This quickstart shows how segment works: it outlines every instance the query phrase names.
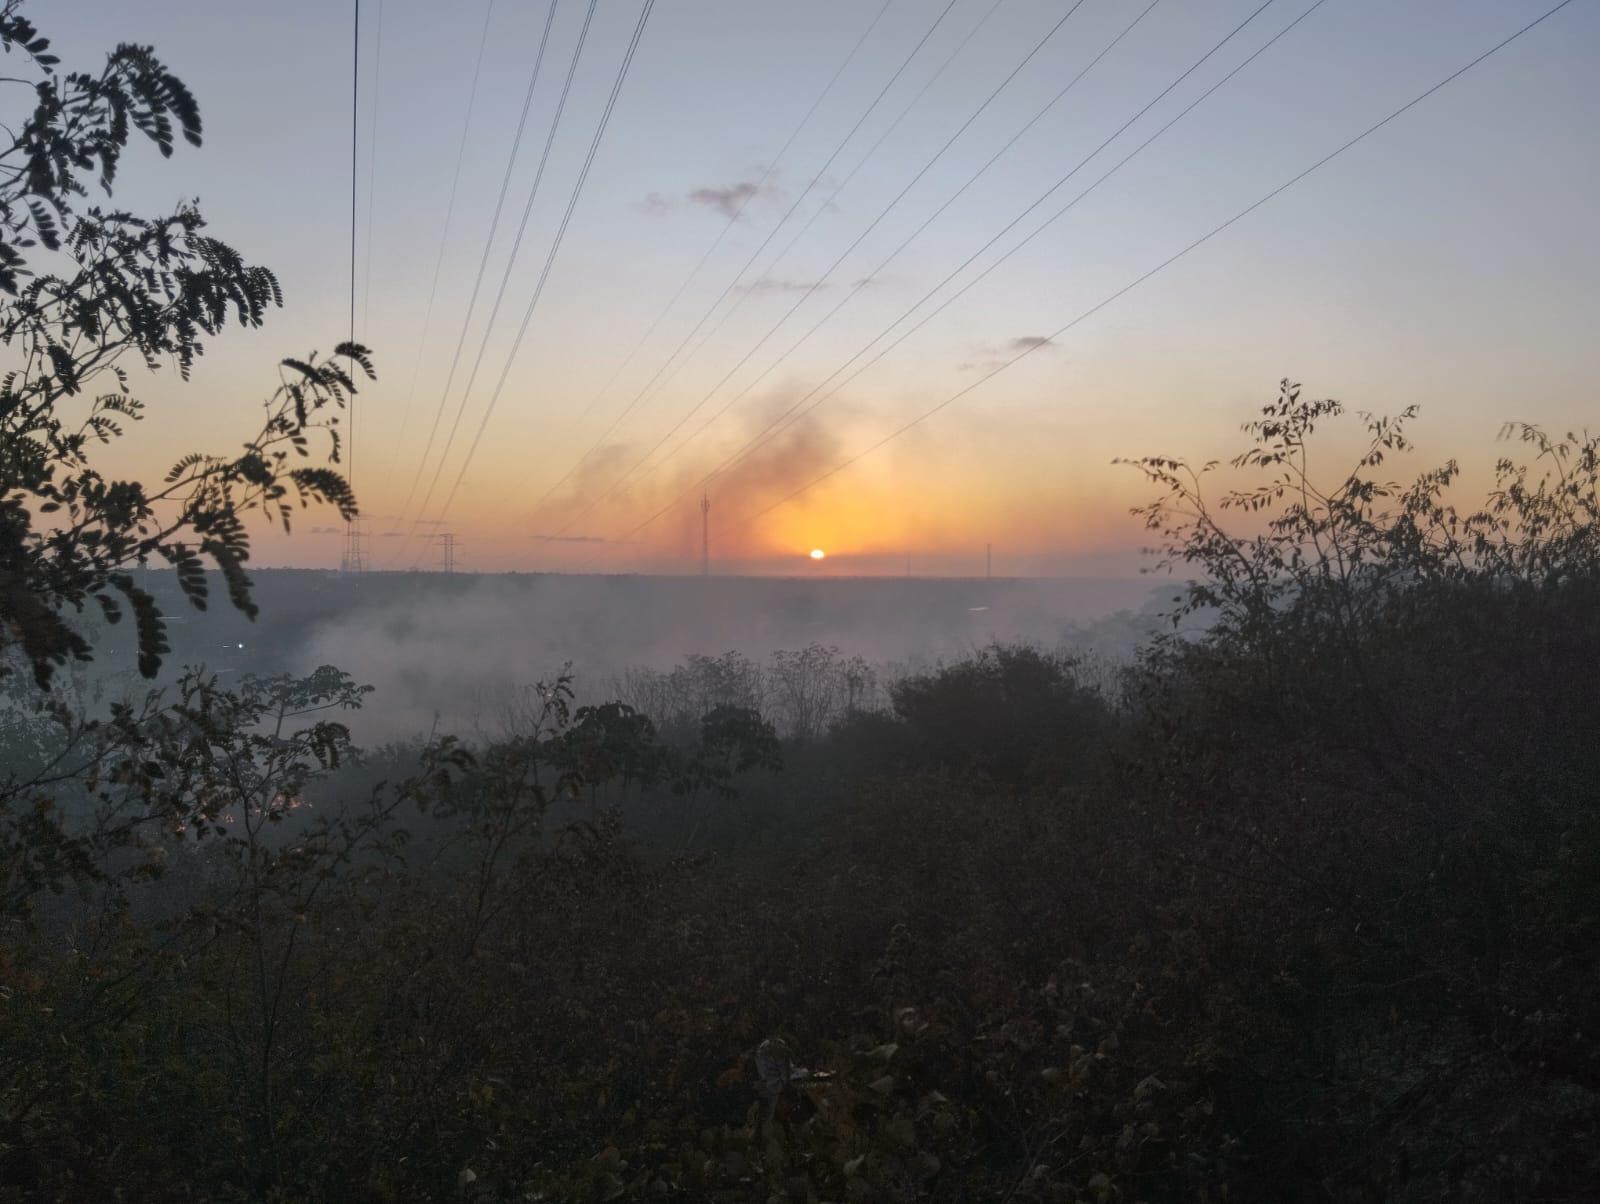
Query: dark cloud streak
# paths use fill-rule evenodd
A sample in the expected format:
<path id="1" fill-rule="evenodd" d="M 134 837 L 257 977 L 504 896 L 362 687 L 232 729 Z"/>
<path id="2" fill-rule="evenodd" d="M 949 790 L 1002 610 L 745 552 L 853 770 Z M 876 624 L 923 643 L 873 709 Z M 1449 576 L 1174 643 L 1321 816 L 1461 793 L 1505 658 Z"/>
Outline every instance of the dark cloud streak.
<path id="1" fill-rule="evenodd" d="M 758 184 L 753 181 L 741 181 L 730 186 L 697 188 L 688 194 L 688 200 L 694 204 L 715 209 L 730 219 L 736 217 L 745 203 L 758 193 Z"/>
<path id="2" fill-rule="evenodd" d="M 764 277 L 749 284 L 741 286 L 738 291 L 751 294 L 772 293 L 800 293 L 828 287 L 825 282 L 798 281 L 768 277 Z"/>

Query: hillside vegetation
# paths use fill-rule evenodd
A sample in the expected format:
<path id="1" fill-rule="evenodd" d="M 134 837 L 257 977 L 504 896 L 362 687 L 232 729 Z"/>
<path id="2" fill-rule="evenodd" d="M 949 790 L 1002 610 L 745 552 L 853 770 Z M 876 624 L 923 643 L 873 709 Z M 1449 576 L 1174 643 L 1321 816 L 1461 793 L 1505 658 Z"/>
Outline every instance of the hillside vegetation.
<path id="1" fill-rule="evenodd" d="M 769 682 L 738 657 L 694 658 L 676 673 L 633 677 L 635 702 L 572 709 L 567 680 L 528 691 L 495 741 L 355 751 L 337 719 L 363 692 L 332 668 L 308 680 L 252 679 L 233 692 L 192 676 L 176 712 L 151 706 L 83 736 L 81 773 L 7 793 L 0 1167 L 15 1193 L 38 1198 L 914 1200 L 1584 1199 L 1597 1180 L 1600 831 L 1596 818 L 1600 556 L 1596 443 L 1513 430 L 1531 465 L 1504 462 L 1484 508 L 1460 514 L 1445 500 L 1454 467 L 1387 484 L 1386 460 L 1404 449 L 1403 423 L 1371 420 L 1357 467 L 1325 492 L 1304 470 L 1314 427 L 1339 413 L 1288 388 L 1252 428 L 1245 489 L 1213 500 L 1179 460 L 1140 461 L 1160 495 L 1144 515 L 1187 575 L 1176 611 L 1204 608 L 1204 634 L 1156 640 L 1106 695 L 1067 658 L 1006 646 L 869 693 L 864 668 L 817 647 L 795 653 Z"/>

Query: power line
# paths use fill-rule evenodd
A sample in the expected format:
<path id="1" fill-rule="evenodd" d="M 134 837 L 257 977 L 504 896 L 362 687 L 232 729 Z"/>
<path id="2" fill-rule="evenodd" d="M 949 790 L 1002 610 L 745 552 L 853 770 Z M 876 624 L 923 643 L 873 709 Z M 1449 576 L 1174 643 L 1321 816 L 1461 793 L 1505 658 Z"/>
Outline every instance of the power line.
<path id="1" fill-rule="evenodd" d="M 374 232 L 373 218 L 376 189 L 375 163 L 381 101 L 381 59 L 384 0 L 378 0 L 374 40 L 374 60 L 372 74 L 372 109 L 368 143 L 365 257 L 362 302 L 361 334 L 365 340 L 369 329 L 370 287 Z M 346 566 L 349 571 L 361 573 L 368 567 L 366 534 L 362 528 L 362 519 L 358 516 L 347 530 Z M 352 456 L 353 452 L 353 427 L 352 423 Z"/>
<path id="2" fill-rule="evenodd" d="M 761 193 L 784 156 L 858 53 L 894 0 L 884 0 L 876 14 L 770 162 L 755 186 L 743 195 L 734 210 L 695 265 L 637 343 L 591 400 L 587 409 L 593 407 L 636 356 L 740 218 L 751 199 Z M 572 478 L 628 416 L 644 395 L 645 390 L 641 390 L 563 476 L 548 487 L 531 509 L 535 511 L 562 485 Z"/>
<path id="3" fill-rule="evenodd" d="M 826 313 L 764 369 L 747 383 L 650 471 L 656 471 L 683 451 L 832 319 L 897 258 L 1057 104 L 1153 10 L 1161 0 L 1152 0 L 1104 48 L 1018 130 L 974 173 L 880 262 L 868 272 Z M 1088 156 L 1053 187 L 1058 188 L 1129 125 L 1186 78 L 1187 71 Z M 1206 56 L 1190 68 L 1190 73 L 1259 15 L 1273 0 L 1265 1 Z M 837 261 L 823 280 L 839 265 Z"/>
<path id="4" fill-rule="evenodd" d="M 442 474 L 463 419 L 515 266 L 554 141 L 557 134 L 598 1 L 590 0 L 533 180 L 478 349 L 446 441 L 423 499 L 418 508 L 418 515 L 425 513 Z"/>
<path id="5" fill-rule="evenodd" d="M 531 322 L 583 189 L 652 10 L 655 0 L 645 0 L 631 41 L 626 51 L 572 192 L 518 331 L 463 462 L 439 515 L 441 519 L 447 514 L 466 475 L 499 399 Z"/>
<path id="6" fill-rule="evenodd" d="M 772 261 L 765 270 L 772 271 L 810 230 L 821 215 L 828 210 L 840 193 L 847 187 L 883 144 L 903 123 L 907 117 L 977 34 L 993 16 L 1004 0 L 994 0 L 990 6 L 901 111 L 841 182 L 834 187 L 822 204 L 815 208 L 807 222 L 790 240 Z"/>
<path id="7" fill-rule="evenodd" d="M 951 0 L 945 7 L 838 145 L 819 171 L 782 219 L 707 313 L 707 319 L 729 292 L 736 288 L 746 272 L 820 181 L 839 155 L 886 96 L 954 7 L 955 0 Z M 662 383 L 667 385 L 691 358 L 697 355 L 749 298 L 756 286 L 781 261 L 801 235 L 809 229 L 819 214 L 826 210 L 840 189 L 836 186 L 824 203 L 817 207 L 800 232 L 771 260 L 763 267 L 730 306 L 720 314 L 712 326 Z M 880 136 L 863 161 L 883 142 Z M 851 173 L 852 178 L 863 164 L 859 163 Z"/>
<path id="8" fill-rule="evenodd" d="M 480 83 L 481 73 L 494 7 L 494 0 L 488 0 L 465 113 L 439 245 L 435 260 L 421 333 L 395 440 L 396 459 L 400 454 L 415 396 L 416 384 L 431 327 L 438 287 L 453 219 L 470 127 Z"/>
<path id="9" fill-rule="evenodd" d="M 1048 342 L 1056 339 L 1150 279 L 1366 139 L 1568 6 L 1573 0 L 1562 1 L 1344 143 L 1240 211 L 1049 334 Z M 1030 345 L 895 430 L 766 507 L 739 521 L 735 526 L 747 526 L 870 455 L 949 406 L 1045 344 L 1041 342 Z"/>
<path id="10" fill-rule="evenodd" d="M 683 423 L 703 406 L 710 396 L 714 394 L 748 359 L 771 335 L 787 318 L 815 292 L 833 269 L 830 268 L 829 273 L 825 273 L 822 279 L 815 282 L 806 290 L 795 304 L 780 318 L 778 323 L 761 338 L 753 348 L 732 367 L 717 383 L 708 394 L 687 413 L 682 417 L 637 461 L 632 465 L 619 477 L 611 485 L 599 499 L 585 507 L 579 513 L 579 517 L 606 501 L 617 492 L 662 445 L 668 439 L 681 427 Z M 813 181 L 812 186 L 818 181 L 837 156 L 843 149 L 865 121 L 869 115 L 873 112 L 892 86 L 912 61 L 934 31 L 947 15 L 953 6 L 955 0 L 951 0 L 934 23 L 924 35 L 887 83 L 874 99 L 872 103 L 857 121 L 845 138 L 839 145 Z M 699 352 L 721 328 L 732 314 L 737 311 L 742 303 L 751 295 L 747 292 L 737 299 L 734 304 L 724 311 L 717 321 L 702 340 L 695 348 L 690 357 Z M 1046 36 L 1044 41 L 1048 41 L 1055 31 L 1080 7 L 1084 0 L 1077 0 L 1068 12 L 1052 29 Z M 868 227 L 846 251 L 846 256 L 877 223 L 887 212 L 887 208 L 872 225 Z M 771 270 L 782 256 L 781 253 L 778 258 L 769 263 L 763 272 Z M 790 209 L 791 215 L 800 203 L 797 199 L 796 205 Z M 918 176 L 911 183 L 915 183 L 923 174 L 919 172 Z M 762 248 L 758 248 L 757 255 L 766 247 L 764 242 Z M 932 165 L 932 161 L 922 170 L 926 171 Z M 677 371 L 681 369 L 685 361 L 679 363 Z M 837 259 L 833 267 L 837 267 Z M 901 197 L 906 190 L 902 190 Z M 891 202 L 891 209 L 895 202 Z M 772 233 L 776 235 L 776 229 Z M 756 258 L 753 256 L 751 262 Z M 937 154 L 934 161 L 937 161 Z M 772 236 L 769 234 L 769 241 Z M 787 220 L 788 214 L 784 219 Z M 568 521 L 577 521 L 573 519 Z M 1042 46 L 1043 41 L 1039 44 Z"/>
<path id="11" fill-rule="evenodd" d="M 1071 209 L 1325 3 L 1318 0 L 1187 105 L 1121 160 L 1024 238 L 867 362 L 819 398 L 818 393 L 937 293 L 1059 189 L 1111 143 L 1235 37 L 1273 1 L 1267 0 L 1152 99 L 1139 109 L 1070 170 L 871 340 L 693 486 L 700 490 L 777 435 L 793 415 L 795 422 L 831 397 L 938 314 Z M 679 496 L 631 530 L 633 534 L 671 511 L 685 494 Z M 806 333 L 801 343 L 835 315 L 850 298 L 846 298 Z M 692 435 L 697 438 L 727 406 Z M 677 455 L 687 445 L 687 441 L 671 454 Z"/>
<path id="12" fill-rule="evenodd" d="M 384 16 L 384 1 L 378 0 L 374 48 L 374 61 L 372 75 L 372 116 L 369 131 L 368 154 L 368 181 L 366 227 L 367 231 L 361 326 L 363 337 L 367 335 L 369 328 L 370 288 L 373 248 L 373 218 L 376 187 L 375 165 L 381 98 L 382 33 Z"/>
<path id="13" fill-rule="evenodd" d="M 1085 0 L 1077 0 L 948 139 L 934 155 L 833 262 L 817 281 L 813 282 L 800 297 L 700 400 L 677 420 L 602 496 L 579 512 L 572 521 L 607 501 L 723 386 L 822 285 L 853 251 L 887 216 L 1037 54 L 1082 5 Z M 1057 95 L 1057 100 L 1087 72 L 1086 68 Z M 1153 0 L 1135 21 L 1141 20 L 1160 0 Z M 1089 64 L 1090 68 L 1112 48 L 1109 46 Z M 1110 45 L 1114 45 L 1127 33 L 1126 28 Z M 982 174 L 995 159 L 991 159 L 977 174 Z"/>
<path id="14" fill-rule="evenodd" d="M 426 467 L 459 362 L 483 280 L 524 133 L 559 0 L 551 0 L 497 199 L 459 336 L 424 450 L 401 510 L 407 514 Z"/>
<path id="15" fill-rule="evenodd" d="M 350 173 L 351 187 L 350 211 L 349 326 L 348 338 L 351 343 L 355 342 L 356 281 L 357 249 L 357 190 L 359 115 L 360 0 L 354 0 L 354 18 L 352 48 L 352 102 Z M 348 481 L 354 489 L 354 397 L 351 398 L 346 453 Z M 355 380 L 355 359 L 352 353 L 350 377 Z"/>
<path id="16" fill-rule="evenodd" d="M 865 122 L 955 4 L 956 0 L 949 0 L 945 7 L 900 66 L 863 112 L 789 208 L 684 338 L 640 390 L 628 407 L 631 411 L 657 382 L 672 363 L 733 291 L 775 236 L 787 223 L 861 126 Z M 706 337 L 710 338 L 741 302 L 736 301 L 718 320 Z"/>
<path id="17" fill-rule="evenodd" d="M 349 341 L 353 345 L 355 340 L 357 238 L 357 193 L 359 102 L 360 0 L 354 0 L 354 14 L 352 44 L 352 96 L 350 177 L 351 184 L 350 225 Z M 346 543 L 341 567 L 348 571 L 359 571 L 361 566 L 359 530 L 352 519 L 346 521 Z M 355 388 L 353 384 L 350 392 L 346 444 L 346 477 L 353 493 L 354 486 Z M 352 383 L 357 379 L 354 351 L 352 347 L 349 374 Z"/>
<path id="18" fill-rule="evenodd" d="M 870 162 L 873 156 L 882 145 L 900 126 L 911 112 L 931 88 L 972 40 L 979 31 L 993 16 L 1004 0 L 994 0 L 994 2 L 979 20 L 967 33 L 958 44 L 923 85 L 912 99 L 901 111 L 895 119 L 879 136 L 872 145 L 852 169 L 840 183 L 834 186 L 829 195 L 823 202 L 823 203 L 815 208 L 804 226 L 792 237 L 772 260 L 762 269 L 761 276 L 763 277 L 774 270 L 778 264 L 782 263 L 789 253 L 810 230 L 815 224 L 818 218 L 825 212 L 827 212 L 835 199 L 839 194 L 856 176 L 867 163 Z M 755 381 L 750 382 L 744 389 L 710 420 L 700 428 L 691 436 L 689 441 L 692 441 L 705 427 L 725 413 L 727 408 L 747 392 L 761 377 L 757 377 Z M 725 321 L 727 317 L 731 315 L 732 310 L 729 310 L 711 331 L 707 332 L 707 334 L 695 348 L 691 355 L 696 354 L 706 345 Z M 862 278 L 854 287 L 850 295 L 852 297 L 862 289 L 866 287 L 876 275 L 883 265 L 880 265 L 880 268 L 864 274 Z M 966 189 L 963 187 L 948 201 L 932 216 L 936 217 Z M 1042 110 L 1037 116 L 1024 127 L 1023 131 L 1019 131 L 1017 137 L 1020 137 L 1022 132 L 1025 132 L 1027 128 L 1031 128 L 1032 124 L 1040 118 L 1046 110 Z M 605 495 L 607 497 L 614 493 L 616 488 L 620 488 L 621 481 L 614 483 L 614 488 Z M 538 507 L 543 501 L 544 497 L 541 497 L 540 502 L 535 504 L 534 510 L 536 511 Z M 668 459 L 677 454 L 677 450 L 669 454 Z M 656 471 L 662 465 L 658 464 L 650 471 Z M 592 504 L 591 506 L 585 509 L 584 513 L 593 508 Z M 776 363 L 766 370 L 769 371 L 776 366 Z M 1056 99 L 1059 100 L 1065 89 L 1062 93 L 1057 95 Z M 669 431 L 667 437 L 669 438 L 673 431 Z M 1135 23 L 1142 18 L 1142 13 L 1140 17 L 1136 19 Z M 805 297 L 801 299 L 802 304 L 805 299 Z M 1150 7 L 1155 7 L 1153 2 Z M 923 228 L 928 224 L 925 222 Z M 837 305 L 834 312 L 837 312 Z M 593 504 L 598 505 L 599 501 Z M 1010 143 L 1006 144 L 1009 148 Z M 568 476 L 573 475 L 569 472 Z M 900 249 L 903 249 L 903 243 Z M 1067 16 L 1071 15 L 1070 11 Z M 765 371 L 762 376 L 766 375 Z M 931 217 L 929 221 L 934 219 Z M 661 446 L 658 442 L 657 446 Z M 548 497 L 548 493 L 544 496 Z"/>

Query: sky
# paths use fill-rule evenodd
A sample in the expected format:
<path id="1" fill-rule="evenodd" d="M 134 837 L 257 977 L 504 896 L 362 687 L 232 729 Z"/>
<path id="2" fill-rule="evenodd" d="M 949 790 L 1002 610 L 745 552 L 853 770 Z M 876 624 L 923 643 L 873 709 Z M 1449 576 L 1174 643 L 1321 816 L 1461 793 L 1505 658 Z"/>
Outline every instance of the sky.
<path id="1" fill-rule="evenodd" d="M 1591 210 L 1600 177 L 1600 4 L 1578 0 L 1414 109 L 1125 294 L 1129 284 L 1549 8 L 1555 0 L 1271 0 L 1120 0 L 810 0 L 665 0 L 653 7 L 581 191 L 573 192 L 644 0 L 596 0 L 559 123 L 553 121 L 589 4 L 535 0 L 362 0 L 354 333 L 374 350 L 380 377 L 357 401 L 352 469 L 373 567 L 435 566 L 440 530 L 455 534 L 457 565 L 475 570 L 684 571 L 699 568 L 703 495 L 717 572 L 977 575 L 991 546 L 995 575 L 1115 575 L 1136 572 L 1144 532 L 1128 512 L 1147 490 L 1116 457 L 1163 453 L 1203 460 L 1240 451 L 1240 427 L 1288 376 L 1362 411 L 1420 406 L 1413 466 L 1492 464 L 1507 419 L 1577 429 L 1595 416 L 1600 249 Z M 88 66 L 121 40 L 151 44 L 200 100 L 206 143 L 163 160 L 146 148 L 125 160 L 116 202 L 146 212 L 197 197 L 215 233 L 280 276 L 287 302 L 261 329 L 223 334 L 185 384 L 166 371 L 135 381 L 149 416 L 104 462 L 109 471 L 150 474 L 189 450 L 225 451 L 249 434 L 282 357 L 331 348 L 350 329 L 352 5 L 305 0 L 65 0 L 29 8 L 68 66 Z M 258 530 L 256 564 L 338 565 L 344 540 L 332 513 L 310 513 L 290 537 Z M 1122 158 L 1313 6 L 1300 22 L 1122 167 Z M 517 156 L 506 168 L 546 19 L 551 30 Z M 1113 140 L 1111 136 L 1249 16 L 1241 31 Z M 732 459 L 797 402 L 807 412 L 738 459 Z M 1012 254 L 879 358 L 878 353 L 1006 253 Z M 949 405 L 866 455 L 860 454 L 943 402 Z"/>

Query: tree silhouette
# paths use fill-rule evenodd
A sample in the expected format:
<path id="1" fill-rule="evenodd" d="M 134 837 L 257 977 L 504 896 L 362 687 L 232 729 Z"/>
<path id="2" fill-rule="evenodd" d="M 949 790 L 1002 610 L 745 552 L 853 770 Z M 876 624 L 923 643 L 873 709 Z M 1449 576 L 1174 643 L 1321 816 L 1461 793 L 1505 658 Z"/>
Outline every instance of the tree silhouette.
<path id="1" fill-rule="evenodd" d="M 31 73 L 32 110 L 3 125 L 11 141 L 0 141 L 0 338 L 10 363 L 0 385 L 0 677 L 16 672 L 11 653 L 19 651 L 41 689 L 67 661 L 91 659 L 90 645 L 67 618 L 93 602 L 108 621 L 134 615 L 140 671 L 153 677 L 168 647 L 160 609 L 127 570 L 154 562 L 172 566 L 184 595 L 199 609 L 208 603 L 207 563 L 221 571 L 231 603 L 253 617 L 246 517 L 254 509 L 288 529 L 294 507 L 327 501 L 349 520 L 357 511 L 349 484 L 334 468 L 310 463 L 312 432 L 326 432 L 333 464 L 338 462 L 337 412 L 355 390 L 354 371 L 374 375 L 365 347 L 340 342 L 330 358 L 285 359 L 259 428 L 236 455 L 183 455 L 157 485 L 108 478 L 90 464 L 92 453 L 144 415 L 127 370 L 136 362 L 153 371 L 167 365 L 185 379 L 207 342 L 231 322 L 255 328 L 283 298 L 277 278 L 205 232 L 206 223 L 192 202 L 156 218 L 87 203 L 93 190 L 109 196 L 124 152 L 137 132 L 169 157 L 178 139 L 200 145 L 201 119 L 194 97 L 146 46 L 119 44 L 99 72 L 65 72 L 15 0 L 0 7 L 0 49 Z"/>

